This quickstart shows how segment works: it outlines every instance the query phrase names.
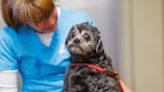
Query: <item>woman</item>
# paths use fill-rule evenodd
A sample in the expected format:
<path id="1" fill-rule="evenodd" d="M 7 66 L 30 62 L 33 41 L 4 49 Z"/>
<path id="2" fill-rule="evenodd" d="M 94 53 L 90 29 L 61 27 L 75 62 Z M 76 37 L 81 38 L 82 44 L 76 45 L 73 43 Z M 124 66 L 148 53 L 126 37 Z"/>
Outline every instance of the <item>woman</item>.
<path id="1" fill-rule="evenodd" d="M 3 77 L 6 81 L 0 82 L 0 89 L 11 90 L 18 90 L 15 79 L 17 81 L 16 72 L 19 71 L 22 77 L 22 84 L 21 91 L 34 92 L 40 92 L 44 91 L 49 92 L 60 92 L 63 86 L 63 82 L 65 70 L 67 65 L 69 65 L 69 59 L 70 55 L 64 46 L 65 39 L 71 27 L 76 24 L 92 20 L 85 14 L 81 12 L 61 9 L 54 4 L 53 0 L 1 0 L 2 15 L 4 20 L 7 26 L 0 31 L 0 49 L 1 53 L 0 58 L 0 66 L 1 76 L 13 76 L 9 81 L 7 78 Z"/>

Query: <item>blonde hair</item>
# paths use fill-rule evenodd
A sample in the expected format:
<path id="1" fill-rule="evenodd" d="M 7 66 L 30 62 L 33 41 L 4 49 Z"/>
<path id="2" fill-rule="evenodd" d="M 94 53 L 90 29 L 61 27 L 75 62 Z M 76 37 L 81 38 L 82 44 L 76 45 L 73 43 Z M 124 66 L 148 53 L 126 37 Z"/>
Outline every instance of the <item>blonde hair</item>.
<path id="1" fill-rule="evenodd" d="M 36 24 L 38 19 L 40 20 L 47 19 L 50 15 L 55 7 L 55 5 L 53 1 L 54 0 L 1 0 L 1 6 L 2 12 L 2 16 L 6 24 L 13 27 L 15 29 L 16 29 L 21 25 L 28 25 L 30 21 L 31 22 L 32 22 Z"/>

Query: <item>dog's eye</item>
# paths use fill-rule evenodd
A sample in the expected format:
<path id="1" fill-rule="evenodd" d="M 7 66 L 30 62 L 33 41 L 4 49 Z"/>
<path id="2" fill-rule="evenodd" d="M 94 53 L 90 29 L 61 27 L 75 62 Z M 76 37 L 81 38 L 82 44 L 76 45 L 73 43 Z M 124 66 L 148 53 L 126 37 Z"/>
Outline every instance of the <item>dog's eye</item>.
<path id="1" fill-rule="evenodd" d="M 71 37 L 72 38 L 76 37 L 75 36 L 75 32 L 72 32 Z"/>
<path id="2" fill-rule="evenodd" d="M 87 42 L 88 41 L 90 40 L 90 36 L 88 34 L 84 34 L 84 38 Z"/>

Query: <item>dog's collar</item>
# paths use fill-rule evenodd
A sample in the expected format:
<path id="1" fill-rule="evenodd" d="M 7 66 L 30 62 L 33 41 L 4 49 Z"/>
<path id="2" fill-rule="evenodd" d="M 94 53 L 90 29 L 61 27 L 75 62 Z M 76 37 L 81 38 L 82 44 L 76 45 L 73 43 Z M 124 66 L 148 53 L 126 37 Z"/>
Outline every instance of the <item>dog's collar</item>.
<path id="1" fill-rule="evenodd" d="M 79 66 L 84 65 L 96 70 L 100 72 L 105 72 L 105 69 L 102 68 L 94 65 L 93 64 L 81 63 L 74 63 L 70 66 L 76 67 L 74 66 Z"/>
<path id="2" fill-rule="evenodd" d="M 85 65 L 86 66 L 90 68 L 94 69 L 99 72 L 104 73 L 102 72 L 106 72 L 109 76 L 114 77 L 116 78 L 122 91 L 123 92 L 124 92 L 123 87 L 120 80 L 119 75 L 117 71 L 113 69 L 104 69 L 95 65 L 91 64 L 83 63 L 75 63 L 71 64 L 72 67 Z"/>
<path id="3" fill-rule="evenodd" d="M 119 80 L 119 76 L 117 71 L 113 69 L 107 69 L 109 70 L 105 69 L 104 69 L 95 65 L 91 64 L 83 63 L 74 63 L 70 66 L 76 67 L 74 66 L 80 66 L 84 65 L 88 67 L 96 70 L 97 71 L 102 73 L 103 72 L 109 73 L 108 74 L 109 76 L 118 78 Z"/>

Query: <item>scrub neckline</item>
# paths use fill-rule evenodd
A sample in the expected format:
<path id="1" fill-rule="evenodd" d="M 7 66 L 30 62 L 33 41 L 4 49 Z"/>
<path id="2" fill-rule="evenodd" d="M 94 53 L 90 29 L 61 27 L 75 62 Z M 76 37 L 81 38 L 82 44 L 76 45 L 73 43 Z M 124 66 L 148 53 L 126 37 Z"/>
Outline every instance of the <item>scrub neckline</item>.
<path id="1" fill-rule="evenodd" d="M 43 43 L 42 42 L 39 36 L 36 31 L 32 28 L 31 27 L 32 31 L 32 32 L 34 36 L 34 38 L 36 43 L 39 44 L 40 47 L 44 49 L 53 49 L 55 45 L 56 47 L 59 42 L 61 37 L 60 36 L 61 31 L 60 33 L 61 30 L 59 29 L 60 23 L 62 16 L 62 11 L 61 9 L 60 14 L 57 24 L 57 28 L 54 30 L 53 36 L 52 34 L 52 39 L 49 46 L 47 46 Z"/>

